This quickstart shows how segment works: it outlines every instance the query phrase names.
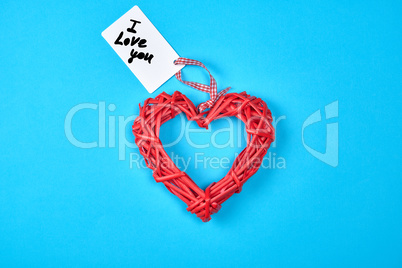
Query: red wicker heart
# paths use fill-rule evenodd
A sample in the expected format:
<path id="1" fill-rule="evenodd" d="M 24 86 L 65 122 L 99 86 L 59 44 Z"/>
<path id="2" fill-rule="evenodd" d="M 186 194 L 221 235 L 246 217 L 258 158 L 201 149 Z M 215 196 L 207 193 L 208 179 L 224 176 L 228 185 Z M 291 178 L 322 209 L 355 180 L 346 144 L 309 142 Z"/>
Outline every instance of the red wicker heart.
<path id="1" fill-rule="evenodd" d="M 220 208 L 222 203 L 234 194 L 240 192 L 243 184 L 258 170 L 266 153 L 274 139 L 274 131 L 271 113 L 264 101 L 258 98 L 251 96 L 244 92 L 227 94 L 220 97 L 212 107 L 207 111 L 199 113 L 194 105 L 185 95 L 177 91 L 172 96 L 164 92 L 153 98 L 145 100 L 143 108 L 140 104 L 140 115 L 134 120 L 133 129 L 136 143 L 145 160 L 147 167 L 153 170 L 153 176 L 156 182 L 162 182 L 170 192 L 177 196 L 188 205 L 187 210 L 195 214 L 205 222 L 211 219 L 210 215 L 217 212 Z M 238 156 L 226 176 L 219 181 L 210 185 L 203 192 L 185 172 L 180 171 L 165 151 L 159 137 L 160 126 L 184 111 L 188 120 L 195 120 L 200 127 L 207 128 L 211 121 L 228 116 L 235 116 L 245 123 L 247 134 L 247 146 Z"/>

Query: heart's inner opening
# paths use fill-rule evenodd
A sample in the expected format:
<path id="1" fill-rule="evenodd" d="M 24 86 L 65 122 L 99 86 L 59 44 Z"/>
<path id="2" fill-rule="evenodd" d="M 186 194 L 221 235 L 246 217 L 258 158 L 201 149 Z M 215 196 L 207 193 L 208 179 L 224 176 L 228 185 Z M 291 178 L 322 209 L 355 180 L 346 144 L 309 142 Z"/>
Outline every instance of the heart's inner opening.
<path id="1" fill-rule="evenodd" d="M 230 169 L 235 159 L 246 146 L 246 140 L 247 136 L 244 123 L 235 117 L 227 117 L 213 121 L 209 124 L 208 129 L 200 128 L 195 121 L 188 121 L 186 117 L 181 114 L 163 124 L 160 129 L 160 139 L 166 151 L 169 156 L 179 169 L 187 173 L 200 188 L 204 189 L 213 182 L 217 182 L 225 176 Z"/>

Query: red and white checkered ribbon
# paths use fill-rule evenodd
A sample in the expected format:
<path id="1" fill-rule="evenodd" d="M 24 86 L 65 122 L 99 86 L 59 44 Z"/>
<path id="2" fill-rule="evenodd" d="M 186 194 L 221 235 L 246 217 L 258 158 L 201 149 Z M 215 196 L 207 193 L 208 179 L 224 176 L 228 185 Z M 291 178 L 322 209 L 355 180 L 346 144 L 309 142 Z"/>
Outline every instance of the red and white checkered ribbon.
<path id="1" fill-rule="evenodd" d="M 209 71 L 205 66 L 205 65 L 198 61 L 190 59 L 180 57 L 173 63 L 179 65 L 194 65 L 199 66 L 205 69 L 209 73 L 210 79 L 210 86 L 196 82 L 186 81 L 182 80 L 181 70 L 175 74 L 176 78 L 183 83 L 196 89 L 210 94 L 210 98 L 208 101 L 201 103 L 197 106 L 199 112 L 203 112 L 206 109 L 211 108 L 216 101 L 230 89 L 229 87 L 217 93 L 217 85 L 216 81 L 213 77 Z"/>

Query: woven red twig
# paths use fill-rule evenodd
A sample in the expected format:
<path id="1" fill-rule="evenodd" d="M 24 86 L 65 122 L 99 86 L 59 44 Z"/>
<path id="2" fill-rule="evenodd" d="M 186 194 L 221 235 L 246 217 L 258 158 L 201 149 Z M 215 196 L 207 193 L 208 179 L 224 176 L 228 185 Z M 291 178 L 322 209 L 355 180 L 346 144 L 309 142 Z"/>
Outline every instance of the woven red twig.
<path id="1" fill-rule="evenodd" d="M 195 214 L 204 221 L 209 221 L 211 214 L 215 213 L 221 208 L 221 204 L 234 194 L 240 192 L 244 183 L 258 170 L 267 151 L 274 138 L 274 131 L 271 113 L 264 101 L 258 98 L 251 96 L 244 92 L 240 93 L 231 93 L 221 96 L 208 111 L 199 113 L 193 103 L 183 94 L 177 91 L 172 96 L 164 92 L 153 98 L 145 100 L 143 108 L 140 104 L 140 115 L 135 119 L 132 130 L 135 136 L 135 142 L 144 158 L 147 166 L 153 171 L 153 176 L 156 181 L 163 183 L 170 192 L 177 196 L 188 205 L 187 210 Z M 244 122 L 248 136 L 246 148 L 238 155 L 226 176 L 219 181 L 210 185 L 203 192 L 186 173 L 179 170 L 166 153 L 159 138 L 160 126 L 180 113 L 184 113 L 188 120 L 196 121 L 200 127 L 207 128 L 211 121 L 228 116 L 235 116 Z"/>

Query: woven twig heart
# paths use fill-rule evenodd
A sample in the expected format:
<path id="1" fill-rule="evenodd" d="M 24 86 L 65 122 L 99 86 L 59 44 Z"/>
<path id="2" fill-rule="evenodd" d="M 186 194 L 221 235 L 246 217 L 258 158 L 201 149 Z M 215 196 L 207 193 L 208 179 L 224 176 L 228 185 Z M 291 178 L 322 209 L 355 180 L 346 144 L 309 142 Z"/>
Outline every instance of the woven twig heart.
<path id="1" fill-rule="evenodd" d="M 188 205 L 187 210 L 195 214 L 205 222 L 211 219 L 210 215 L 217 212 L 221 208 L 221 204 L 234 194 L 240 192 L 243 184 L 259 169 L 263 158 L 274 139 L 274 131 L 271 113 L 264 101 L 258 98 L 251 96 L 244 92 L 227 94 L 220 97 L 214 105 L 206 112 L 198 113 L 196 107 L 185 95 L 177 91 L 172 96 L 164 92 L 160 94 L 155 98 L 150 98 L 145 101 L 142 108 L 140 104 L 140 115 L 136 118 L 132 127 L 136 143 L 145 160 L 147 167 L 153 170 L 153 176 L 156 182 L 162 182 L 170 192 L 177 196 Z M 238 156 L 226 176 L 219 181 L 208 186 L 203 192 L 185 172 L 180 171 L 165 151 L 159 137 L 160 126 L 182 112 L 186 115 L 187 119 L 195 121 L 200 127 L 207 128 L 211 121 L 224 117 L 235 116 L 245 123 L 247 135 L 247 146 Z"/>

